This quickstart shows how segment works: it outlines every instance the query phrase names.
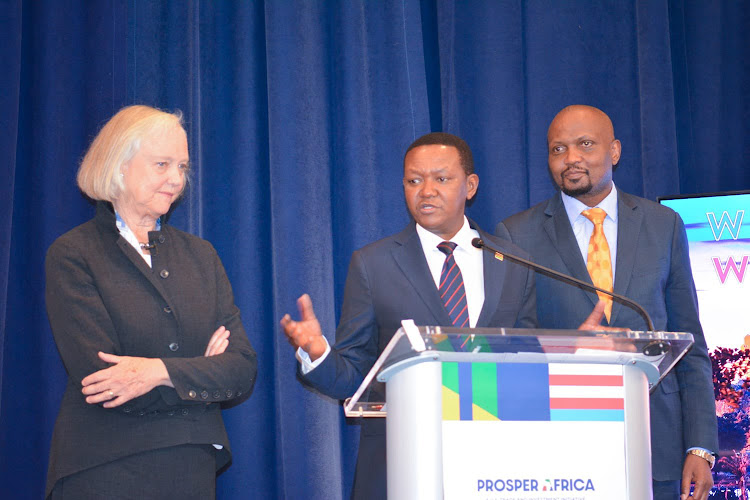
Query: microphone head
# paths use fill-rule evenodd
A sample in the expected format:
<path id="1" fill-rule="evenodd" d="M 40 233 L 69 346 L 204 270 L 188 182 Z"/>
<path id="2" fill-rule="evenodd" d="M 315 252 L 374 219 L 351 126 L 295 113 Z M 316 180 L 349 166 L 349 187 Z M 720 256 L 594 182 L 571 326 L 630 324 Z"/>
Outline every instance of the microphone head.
<path id="1" fill-rule="evenodd" d="M 482 239 L 480 238 L 475 238 L 473 239 L 472 240 L 472 245 L 475 247 L 480 249 L 484 247 L 484 243 Z"/>

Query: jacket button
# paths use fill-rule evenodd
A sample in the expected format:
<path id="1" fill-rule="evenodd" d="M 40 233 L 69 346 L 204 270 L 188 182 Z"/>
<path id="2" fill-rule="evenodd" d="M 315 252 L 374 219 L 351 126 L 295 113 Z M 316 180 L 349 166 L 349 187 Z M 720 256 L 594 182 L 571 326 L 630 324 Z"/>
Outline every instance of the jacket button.
<path id="1" fill-rule="evenodd" d="M 126 413 L 131 413 L 132 411 L 132 407 L 128 406 L 124 407 L 123 411 Z"/>
<path id="2" fill-rule="evenodd" d="M 205 390 L 203 390 L 200 395 L 202 399 L 207 399 L 209 395 L 209 393 Z"/>
<path id="3" fill-rule="evenodd" d="M 232 398 L 233 394 L 233 391 L 231 390 L 227 390 L 226 393 L 225 392 L 227 398 Z"/>
<path id="4" fill-rule="evenodd" d="M 221 398 L 221 391 L 217 390 L 215 392 L 214 390 L 213 397 L 214 399 L 218 399 Z"/>
<path id="5" fill-rule="evenodd" d="M 165 279 L 168 278 L 169 275 L 169 271 L 165 269 L 162 269 L 159 274 L 161 278 Z"/>
<path id="6" fill-rule="evenodd" d="M 165 241 L 165 237 L 162 235 L 160 235 L 158 239 L 159 243 L 164 243 Z"/>
<path id="7" fill-rule="evenodd" d="M 167 413 L 168 416 L 174 416 L 175 413 L 174 410 L 169 410 Z"/>
<path id="8" fill-rule="evenodd" d="M 179 344 L 175 342 L 169 344 L 169 349 L 174 352 L 175 350 L 176 352 L 179 348 Z"/>
<path id="9" fill-rule="evenodd" d="M 172 309 L 168 306 L 167 306 L 163 308 L 163 311 L 168 314 L 170 314 L 172 313 Z"/>
<path id="10" fill-rule="evenodd" d="M 187 415 L 189 413 L 188 409 L 183 408 L 181 411 L 182 416 L 183 415 Z"/>
<path id="11" fill-rule="evenodd" d="M 145 415 L 145 411 L 144 410 L 140 410 L 138 413 L 139 416 L 143 416 Z"/>
<path id="12" fill-rule="evenodd" d="M 197 394 L 195 390 L 191 390 L 188 392 L 188 396 L 191 398 L 196 398 Z"/>

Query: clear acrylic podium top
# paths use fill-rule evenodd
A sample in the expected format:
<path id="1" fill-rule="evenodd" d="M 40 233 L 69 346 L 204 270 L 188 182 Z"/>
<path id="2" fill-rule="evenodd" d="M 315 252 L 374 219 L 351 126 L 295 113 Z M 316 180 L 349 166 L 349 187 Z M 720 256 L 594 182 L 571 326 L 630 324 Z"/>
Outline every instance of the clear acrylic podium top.
<path id="1" fill-rule="evenodd" d="M 598 331 L 492 328 L 459 328 L 432 326 L 418 326 L 406 319 L 379 357 L 355 394 L 344 402 L 345 415 L 352 417 L 384 417 L 386 413 L 385 402 L 360 401 L 373 381 L 387 382 L 392 375 L 412 365 L 425 362 L 553 363 L 633 364 L 645 372 L 651 391 L 685 354 L 693 344 L 693 335 L 688 333 L 644 331 Z"/>

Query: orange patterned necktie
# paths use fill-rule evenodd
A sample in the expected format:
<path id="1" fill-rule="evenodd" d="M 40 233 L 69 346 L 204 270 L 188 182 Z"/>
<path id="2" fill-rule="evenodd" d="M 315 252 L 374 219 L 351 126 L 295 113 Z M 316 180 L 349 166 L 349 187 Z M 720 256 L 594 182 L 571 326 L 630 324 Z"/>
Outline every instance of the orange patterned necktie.
<path id="1" fill-rule="evenodd" d="M 589 242 L 587 260 L 587 268 L 594 285 L 608 291 L 613 291 L 613 276 L 612 271 L 610 249 L 603 231 L 603 222 L 607 214 L 602 208 L 592 208 L 583 211 L 582 214 L 594 224 L 594 229 Z M 605 316 L 609 322 L 612 306 L 612 297 L 597 291 L 598 297 L 606 303 L 605 310 Z"/>

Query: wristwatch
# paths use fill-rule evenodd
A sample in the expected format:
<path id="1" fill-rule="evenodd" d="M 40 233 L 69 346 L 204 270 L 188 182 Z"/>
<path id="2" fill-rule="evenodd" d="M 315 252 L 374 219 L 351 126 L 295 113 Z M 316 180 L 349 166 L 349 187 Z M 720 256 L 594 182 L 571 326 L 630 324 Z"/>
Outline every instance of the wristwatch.
<path id="1" fill-rule="evenodd" d="M 692 454 L 700 457 L 704 459 L 709 463 L 710 469 L 713 469 L 715 462 L 715 456 L 711 453 L 705 450 L 701 449 L 692 449 L 688 451 L 688 454 Z"/>

